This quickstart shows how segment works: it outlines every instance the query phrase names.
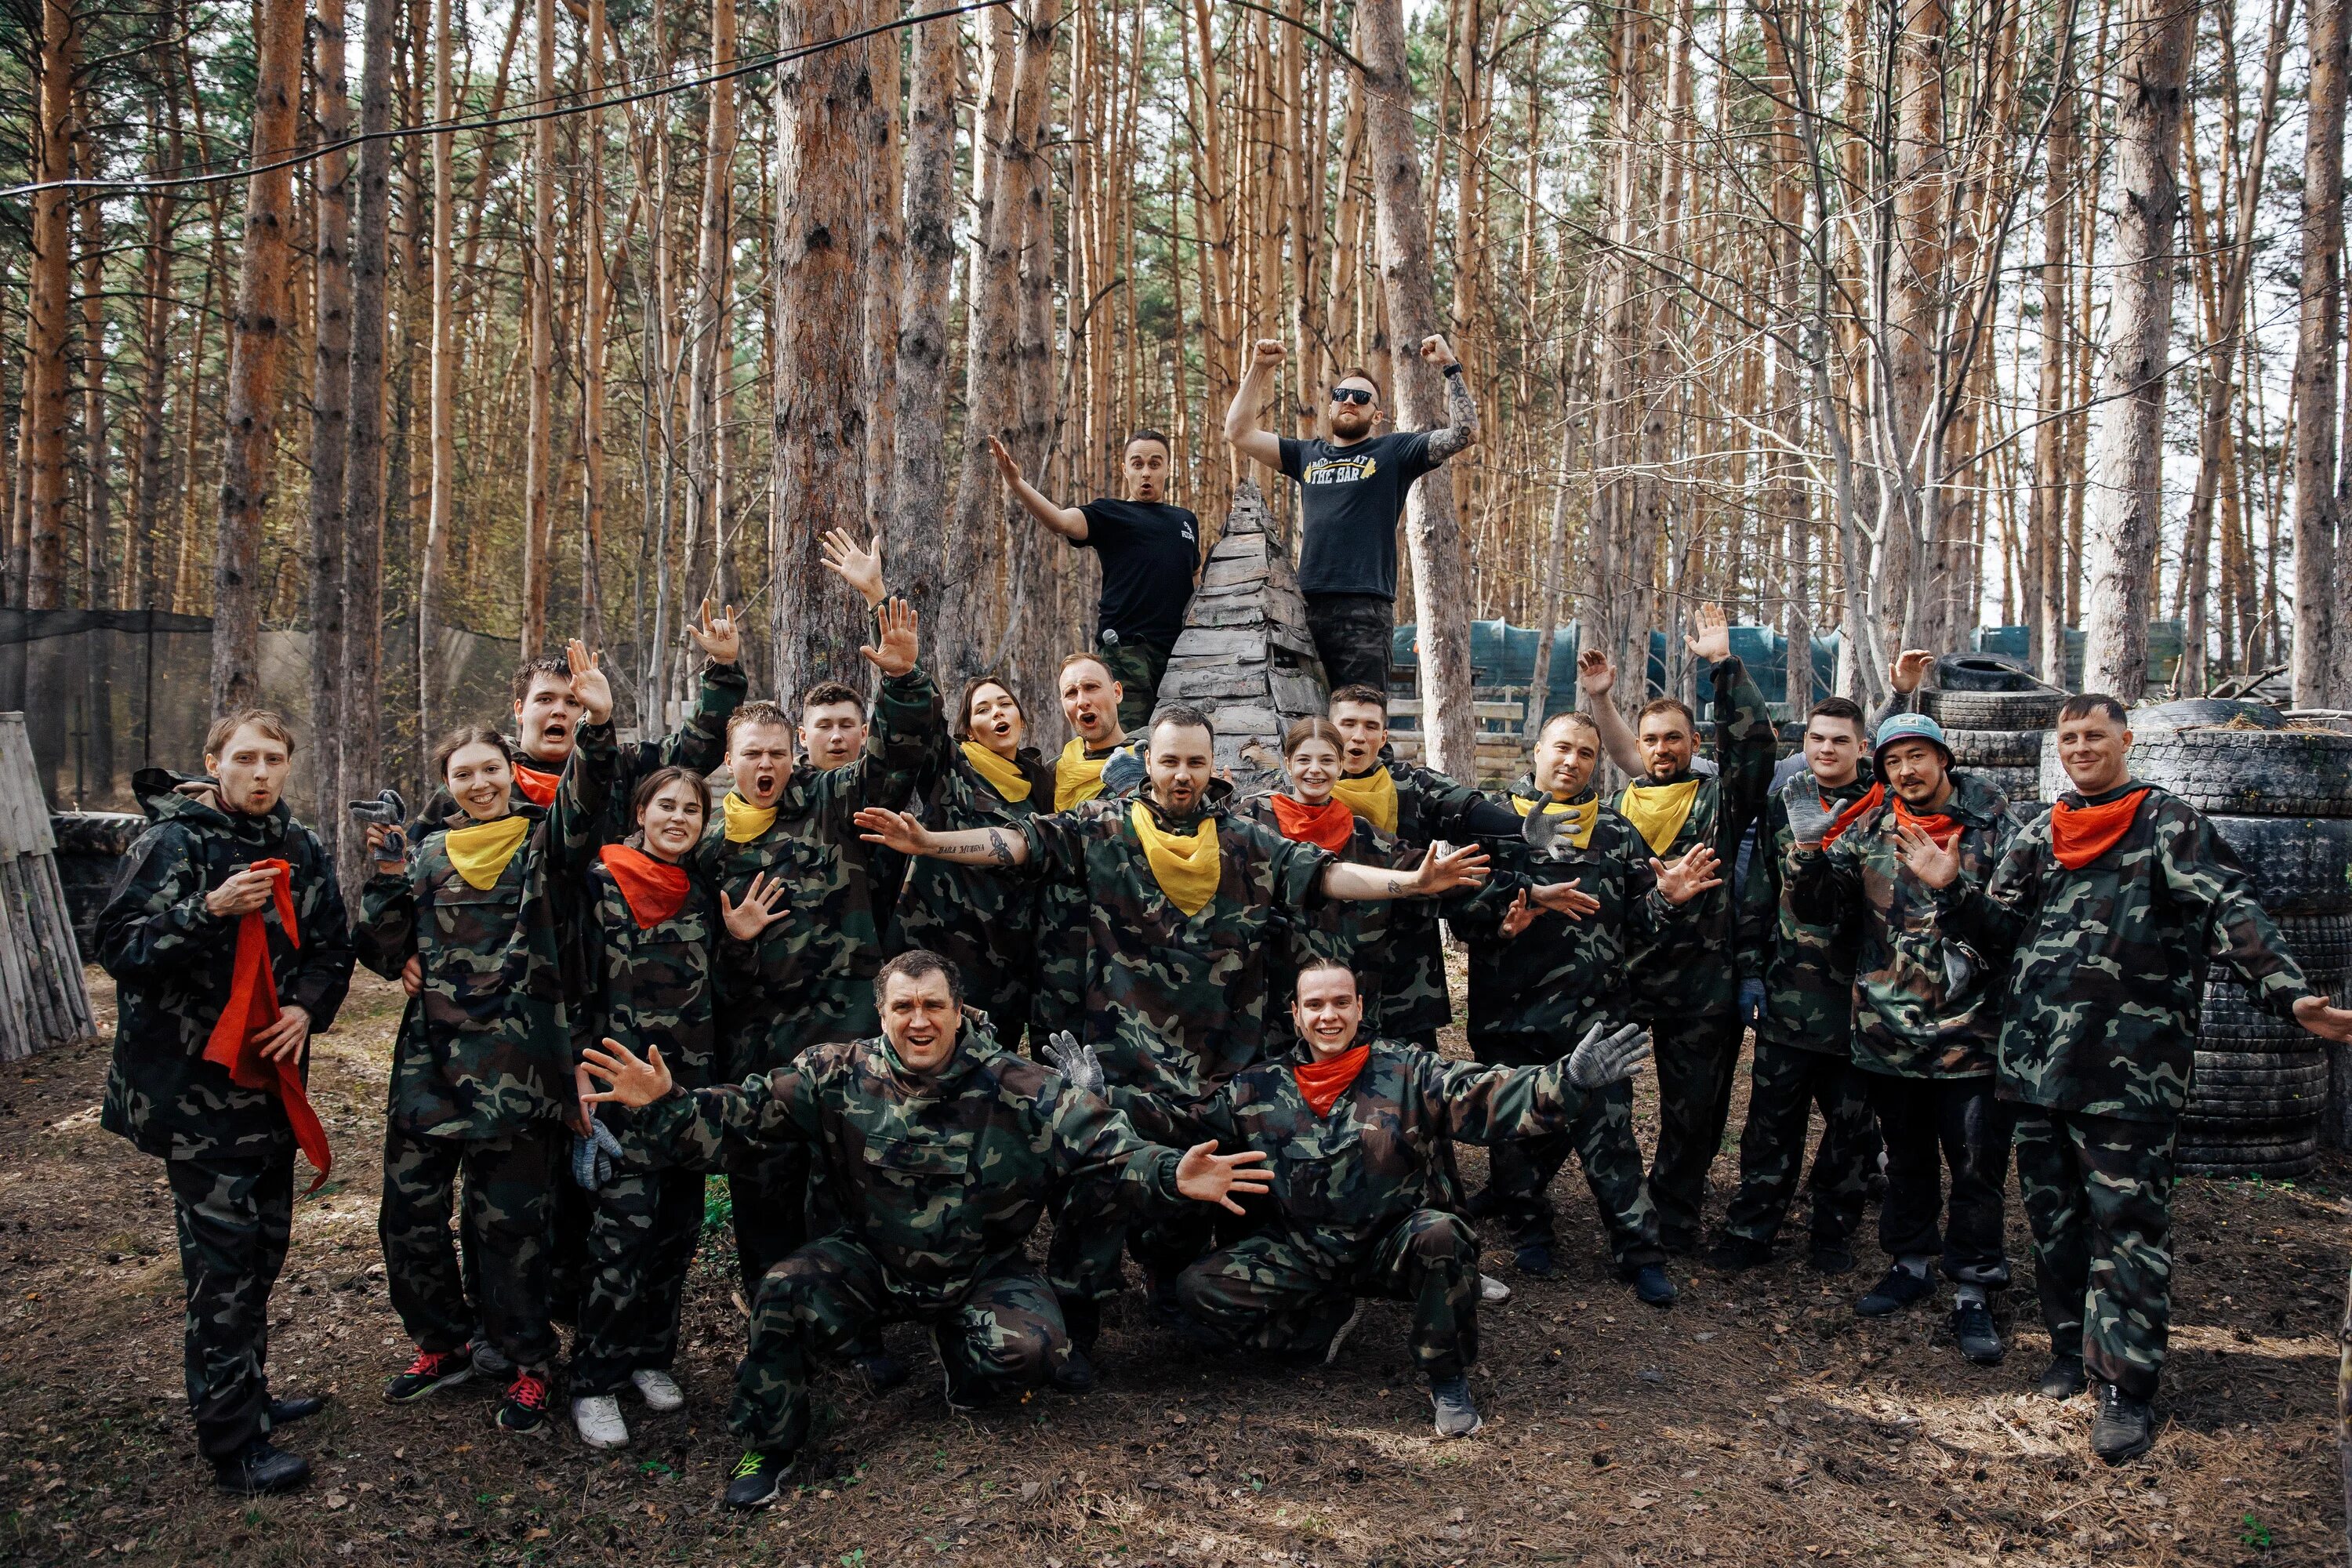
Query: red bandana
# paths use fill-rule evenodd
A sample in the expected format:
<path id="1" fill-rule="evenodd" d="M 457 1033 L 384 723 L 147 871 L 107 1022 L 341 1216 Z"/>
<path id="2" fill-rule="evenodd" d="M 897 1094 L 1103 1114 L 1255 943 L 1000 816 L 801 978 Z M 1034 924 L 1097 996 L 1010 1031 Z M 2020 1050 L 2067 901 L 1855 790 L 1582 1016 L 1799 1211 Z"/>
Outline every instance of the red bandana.
<path id="1" fill-rule="evenodd" d="M 689 888 L 689 876 L 682 867 L 661 861 L 641 851 L 623 845 L 606 845 L 599 850 L 599 860 L 614 879 L 640 930 L 648 929 L 675 916 L 682 907 Z"/>
<path id="2" fill-rule="evenodd" d="M 1348 1090 L 1368 1060 L 1369 1043 L 1360 1043 L 1333 1058 L 1294 1065 L 1294 1074 L 1300 1092 L 1318 1117 L 1327 1116 L 1339 1098 Z"/>
<path id="3" fill-rule="evenodd" d="M 1281 834 L 1290 841 L 1310 843 L 1337 854 L 1352 840 L 1355 817 L 1346 804 L 1334 797 L 1318 807 L 1277 793 L 1269 797 Z"/>
<path id="4" fill-rule="evenodd" d="M 1863 815 L 1884 801 L 1886 793 L 1884 782 L 1874 783 L 1870 789 L 1839 814 L 1825 832 L 1821 842 L 1823 848 L 1833 843 Z"/>
<path id="5" fill-rule="evenodd" d="M 1912 813 L 1898 795 L 1894 801 L 1894 810 L 1897 822 L 1927 835 L 1935 842 L 1939 849 L 1948 849 L 1963 830 L 1963 824 L 1946 814 L 1919 815 Z"/>
<path id="6" fill-rule="evenodd" d="M 518 762 L 514 768 L 514 778 L 517 786 L 528 800 L 543 808 L 552 805 L 561 777 L 561 771 L 551 773 Z"/>
<path id="7" fill-rule="evenodd" d="M 203 1058 L 226 1069 L 234 1083 L 245 1089 L 275 1092 L 283 1103 L 299 1147 L 319 1173 L 307 1192 L 316 1192 L 331 1171 L 332 1160 L 325 1131 L 308 1098 L 297 1058 L 262 1057 L 255 1039 L 281 1016 L 270 963 L 265 912 L 257 909 L 238 919 L 229 998 L 208 1039 Z M 281 858 L 252 861 L 250 868 L 277 870 L 271 891 L 287 940 L 299 950 L 301 942 L 289 885 L 290 865 Z"/>
<path id="8" fill-rule="evenodd" d="M 2070 805 L 2063 799 L 2053 806 L 2051 818 L 2053 853 L 2061 864 L 2068 869 L 2081 869 L 2102 857 L 2116 846 L 2136 819 L 2139 805 L 2148 792 L 2143 787 L 2101 805 Z"/>

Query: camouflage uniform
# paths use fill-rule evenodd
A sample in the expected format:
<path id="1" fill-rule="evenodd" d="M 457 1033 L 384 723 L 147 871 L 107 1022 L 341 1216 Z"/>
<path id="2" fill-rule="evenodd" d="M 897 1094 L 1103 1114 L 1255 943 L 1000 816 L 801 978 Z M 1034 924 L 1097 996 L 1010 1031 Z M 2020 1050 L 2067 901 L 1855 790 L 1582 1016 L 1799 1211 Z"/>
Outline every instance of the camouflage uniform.
<path id="1" fill-rule="evenodd" d="M 1544 858 L 1518 834 L 1486 840 L 1496 872 L 1465 910 L 1448 918 L 1468 945 L 1468 1031 L 1476 1061 L 1512 1068 L 1541 1066 L 1563 1055 L 1597 1021 L 1619 1026 L 1628 1017 L 1627 955 L 1651 945 L 1681 912 L 1657 894 L 1647 850 L 1630 823 L 1604 804 L 1599 805 L 1589 846 L 1580 851 L 1560 837 Z M 1585 1097 L 1580 1113 L 1563 1131 L 1498 1144 L 1490 1156 L 1490 1184 L 1473 1206 L 1505 1222 L 1515 1247 L 1552 1242 L 1555 1223 L 1548 1189 L 1572 1150 L 1583 1166 L 1617 1268 L 1626 1278 L 1662 1259 L 1655 1210 L 1644 1187 L 1642 1152 L 1633 1132 L 1630 1081 Z M 1533 922 L 1516 938 L 1502 935 L 1501 921 L 1520 891 L 1573 880 L 1602 907 L 1580 921 L 1536 907 Z M 1532 803 L 1550 799 L 1524 778 L 1512 794 Z"/>
<path id="2" fill-rule="evenodd" d="M 241 1089 L 203 1055 L 230 994 L 239 918 L 219 918 L 205 908 L 205 896 L 254 859 L 287 859 L 299 948 L 281 928 L 274 901 L 262 907 L 274 987 L 282 1004 L 307 1009 L 314 1035 L 331 1028 L 346 991 L 353 957 L 331 859 L 282 803 L 263 817 L 232 815 L 174 791 L 173 774 L 142 769 L 133 783 L 152 824 L 130 849 L 97 922 L 96 959 L 118 983 L 118 1023 L 100 1124 L 167 1163 L 185 1286 L 184 1367 L 187 1399 L 204 1456 L 226 1460 L 269 1430 L 266 1365 L 268 1299 L 285 1256 L 290 1228 L 294 1140 L 282 1101 L 271 1092 Z"/>
<path id="3" fill-rule="evenodd" d="M 2021 828 L 1987 884 L 1959 879 L 1939 900 L 1943 922 L 2007 970 L 1995 1066 L 2000 1098 L 2018 1106 L 2017 1148 L 2021 1196 L 2034 1232 L 2037 1284 L 2054 1352 L 2080 1348 L 2088 1373 L 2145 1401 L 2157 1389 L 2168 1333 L 2170 1258 L 2168 1247 L 2173 1149 L 2190 1075 L 2206 969 L 2216 963 L 2282 1017 L 2311 989 L 2231 850 L 2197 810 L 2161 789 L 2150 788 L 2120 842 L 2087 866 L 2069 870 L 2054 858 L 2047 816 Z M 2105 805 L 2139 785 L 2093 797 L 2064 796 L 2071 805 Z"/>
<path id="4" fill-rule="evenodd" d="M 1955 1281 L 2003 1289 L 2011 1279 L 2003 1237 L 2011 1118 L 1992 1093 L 1992 1047 L 1998 1026 L 1999 995 L 1993 974 L 1937 915 L 1938 897 L 1904 868 L 1897 850 L 1897 818 L 1891 799 L 1862 814 L 1832 844 L 1794 851 L 1789 895 L 1798 920 L 1822 927 L 1855 921 L 1853 1052 L 1885 1142 L 1888 1182 L 1879 1223 L 1881 1247 L 1894 1258 L 1941 1257 L 1944 1274 Z M 1963 879 L 1981 884 L 1998 862 L 2013 829 L 2004 795 L 1974 772 L 1952 772 L 1954 793 L 1941 810 L 1962 826 L 1956 847 Z M 1939 1232 L 1943 1173 L 1950 1180 L 1948 1226 Z"/>
<path id="5" fill-rule="evenodd" d="M 614 751 L 610 725 L 583 727 L 550 809 L 520 808 L 534 826 L 489 889 L 474 889 L 455 868 L 442 832 L 425 838 L 404 873 L 370 878 L 357 941 L 362 963 L 392 979 L 412 954 L 420 960 L 424 990 L 404 1010 L 392 1066 L 380 1233 L 394 1305 L 421 1352 L 457 1352 L 479 1330 L 519 1367 L 543 1372 L 558 1348 L 549 1321 L 551 1205 L 567 1118 L 574 1111 L 573 1050 L 564 984 L 566 933 L 578 928 L 573 895 L 594 848 Z M 461 1272 L 447 1224 L 459 1176 L 465 1184 L 459 1217 L 468 1260 Z"/>
<path id="6" fill-rule="evenodd" d="M 1094 652 L 1123 689 L 1118 715 L 1123 731 L 1139 735 L 1145 732 L 1156 706 L 1156 693 L 1172 652 L 1172 646 L 1123 638 L 1115 642 L 1099 640 Z"/>
<path id="7" fill-rule="evenodd" d="M 1457 1376 L 1476 1359 L 1477 1247 L 1468 1225 L 1457 1216 L 1450 1168 L 1433 1152 L 1454 1140 L 1502 1147 L 1516 1140 L 1557 1136 L 1581 1118 L 1583 1094 L 1566 1079 L 1565 1061 L 1510 1069 L 1447 1062 L 1417 1047 L 1375 1039 L 1361 1069 L 1328 1114 L 1318 1115 L 1297 1089 L 1294 1068 L 1314 1058 L 1303 1044 L 1289 1060 L 1260 1064 L 1242 1071 L 1215 1100 L 1191 1113 L 1202 1136 L 1268 1155 L 1273 1218 L 1265 1230 L 1191 1263 L 1178 1279 L 1178 1298 L 1195 1318 L 1232 1343 L 1282 1352 L 1319 1353 L 1360 1295 L 1413 1302 L 1411 1352 L 1419 1369 L 1435 1381 Z"/>
<path id="8" fill-rule="evenodd" d="M 1743 1030 L 1738 1016 L 1735 912 L 1730 874 L 1741 841 L 1765 803 L 1777 757 L 1777 734 L 1764 700 L 1738 658 L 1730 657 L 1710 668 L 1719 773 L 1702 777 L 1691 809 L 1677 835 L 1657 858 L 1669 862 L 1704 843 L 1723 861 L 1725 884 L 1695 899 L 1660 942 L 1633 957 L 1633 1016 L 1651 1028 L 1654 1044 L 1660 1127 L 1648 1186 L 1658 1214 L 1662 1239 L 1670 1250 L 1688 1251 L 1699 1234 L 1707 1172 L 1722 1144 Z"/>
<path id="9" fill-rule="evenodd" d="M 1866 1081 L 1852 1063 L 1853 941 L 1838 925 L 1813 925 L 1799 919 L 1787 894 L 1796 845 L 1790 815 L 1792 800 L 1833 817 L 1869 790 L 1873 772 L 1865 760 L 1850 784 L 1824 792 L 1803 767 L 1770 796 L 1759 826 L 1759 837 L 1740 891 L 1739 943 L 1741 975 L 1764 984 L 1763 1009 L 1755 1031 L 1748 1117 L 1741 1139 L 1739 1187 L 1726 1209 L 1725 1233 L 1769 1247 L 1786 1215 L 1801 1171 L 1810 1110 L 1818 1105 L 1824 1128 L 1806 1184 L 1811 1198 L 1811 1246 L 1843 1252 L 1861 1220 L 1869 1174 L 1881 1148 L 1869 1107 Z"/>
<path id="10" fill-rule="evenodd" d="M 1034 913 L 1036 933 L 1035 977 L 1028 1031 L 1034 1040 L 1044 1040 L 1058 1030 L 1077 1034 L 1084 1030 L 1091 945 L 1090 899 L 1083 885 L 1048 880 L 1035 884 Z M 1102 753 L 1088 752 L 1090 759 L 1104 760 L 1102 800 L 1124 798 L 1144 786 L 1149 777 L 1140 741 L 1128 740 Z M 1055 773 L 1055 758 L 1043 761 L 1049 780 Z M 1042 810 L 1052 810 L 1053 793 L 1049 787 Z"/>
<path id="11" fill-rule="evenodd" d="M 779 1068 L 813 1044 L 860 1037 L 878 1026 L 870 986 L 884 955 L 867 852 L 852 818 L 862 807 L 903 808 L 920 775 L 940 722 L 938 693 L 920 668 L 882 680 L 865 751 L 856 760 L 830 771 L 798 765 L 782 789 L 769 830 L 746 843 L 730 842 L 719 819 L 698 847 L 692 869 L 732 900 L 743 899 L 755 874 L 783 880 L 791 890 L 776 919 L 749 948 L 730 943 L 719 1022 L 722 1074 L 729 1081 Z M 786 1149 L 745 1149 L 745 1166 L 728 1173 L 739 1266 L 747 1294 L 774 1263 L 805 1239 L 808 1172 L 804 1151 Z"/>
<path id="12" fill-rule="evenodd" d="M 1365 1008 L 1364 1029 L 1383 1037 L 1400 1037 L 1412 1031 L 1403 1026 L 1413 1011 L 1413 999 L 1389 994 L 1387 985 L 1399 968 L 1393 948 L 1396 917 L 1410 905 L 1438 902 L 1416 900 L 1373 902 L 1326 900 L 1318 907 L 1283 923 L 1283 942 L 1271 957 L 1269 1032 L 1286 1047 L 1296 1039 L 1285 1004 L 1294 994 L 1299 966 L 1313 959 L 1333 959 L 1356 971 Z M 1419 865 L 1421 850 L 1409 848 L 1362 818 L 1356 818 L 1350 843 L 1334 856 L 1345 863 L 1409 870 Z M 1282 831 L 1268 795 L 1252 796 L 1235 807 L 1238 816 L 1279 837 Z"/>
<path id="13" fill-rule="evenodd" d="M 779 1454 L 799 1448 L 808 1432 L 807 1370 L 813 1355 L 841 1347 L 871 1323 L 910 1319 L 934 1329 L 953 1384 L 968 1394 L 1038 1386 L 1070 1352 L 1059 1308 L 1024 1250 L 1054 1184 L 1097 1170 L 1113 1177 L 1128 1202 L 1173 1206 L 1178 1152 L 1147 1143 L 1099 1099 L 1073 1090 L 1052 1070 L 1001 1050 L 978 1016 L 968 1015 L 955 1052 L 934 1078 L 908 1074 L 884 1037 L 822 1047 L 742 1085 L 674 1095 L 633 1114 L 632 1158 L 716 1169 L 746 1145 L 789 1142 L 810 1148 L 839 1205 L 841 1229 L 794 1251 L 761 1281 L 730 1422 L 748 1447 Z"/>

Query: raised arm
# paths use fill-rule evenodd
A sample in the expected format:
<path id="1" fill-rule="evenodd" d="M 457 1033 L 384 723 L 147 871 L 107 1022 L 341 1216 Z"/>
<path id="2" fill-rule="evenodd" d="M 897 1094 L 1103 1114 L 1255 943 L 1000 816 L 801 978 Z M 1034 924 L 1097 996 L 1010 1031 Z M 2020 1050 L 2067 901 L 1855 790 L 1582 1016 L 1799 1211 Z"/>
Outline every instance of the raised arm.
<path id="1" fill-rule="evenodd" d="M 601 845 L 600 824 L 619 763 L 612 722 L 613 697 L 609 679 L 585 644 L 575 637 L 566 647 L 573 687 L 583 706 L 583 721 L 576 744 L 562 775 L 548 823 L 548 846 L 556 870 L 569 883 L 577 881 Z"/>
<path id="2" fill-rule="evenodd" d="M 1377 901 L 1413 897 L 1431 897 L 1485 882 L 1489 873 L 1489 857 L 1485 849 L 1475 847 L 1459 848 L 1441 856 L 1433 844 L 1423 854 L 1418 868 L 1412 871 L 1354 865 L 1333 860 L 1322 869 L 1320 890 L 1328 898 L 1362 901 Z"/>
<path id="3" fill-rule="evenodd" d="M 1612 699 L 1617 671 L 1612 660 L 1599 648 L 1586 648 L 1578 657 L 1578 685 L 1585 699 L 1585 710 L 1593 718 L 1609 760 L 1631 778 L 1641 778 L 1645 772 L 1634 732 Z"/>
<path id="4" fill-rule="evenodd" d="M 1476 443 L 1478 437 L 1478 419 L 1475 399 L 1469 392 L 1459 363 L 1444 335 L 1433 335 L 1423 340 L 1420 351 L 1423 358 L 1437 365 L 1443 374 L 1448 425 L 1430 432 L 1425 456 L 1432 464 L 1441 463 Z"/>
<path id="5" fill-rule="evenodd" d="M 1277 340 L 1258 340 L 1225 416 L 1224 435 L 1229 443 L 1246 457 L 1268 468 L 1279 469 L 1282 462 L 1280 437 L 1260 427 L 1259 413 L 1268 382 L 1285 359 L 1286 351 Z"/>
<path id="6" fill-rule="evenodd" d="M 871 807 L 857 811 L 853 818 L 863 840 L 906 854 L 939 858 L 959 864 L 1002 869 L 1025 865 L 1031 858 L 1028 838 L 1019 830 L 997 826 L 941 832 L 928 829 L 912 814 Z"/>
<path id="7" fill-rule="evenodd" d="M 808 1056 L 738 1085 L 719 1086 L 689 1092 L 678 1092 L 656 1046 L 642 1060 L 621 1043 L 608 1037 L 582 1052 L 580 1099 L 584 1105 L 611 1103 L 632 1110 L 631 1158 L 652 1168 L 718 1169 L 732 1151 L 746 1145 L 814 1142 L 819 1131 L 816 1084 L 810 1075 Z M 590 1088 L 591 1079 L 605 1085 L 601 1090 Z"/>
<path id="8" fill-rule="evenodd" d="M 1035 520 L 1053 531 L 1072 542 L 1084 542 L 1088 538 L 1089 527 L 1085 514 L 1079 509 L 1057 505 L 1026 481 L 1014 458 L 1000 438 L 992 434 L 987 442 L 1003 479 L 1019 503 Z"/>
<path id="9" fill-rule="evenodd" d="M 677 765 L 707 774 L 724 760 L 727 721 L 748 693 L 748 679 L 740 661 L 741 632 L 730 605 L 714 620 L 706 599 L 700 606 L 698 622 L 688 625 L 688 635 L 708 659 L 699 682 L 696 707 L 661 743 L 657 756 L 662 766 Z"/>
<path id="10" fill-rule="evenodd" d="M 1577 1117 L 1591 1092 L 1630 1079 L 1652 1055 L 1647 1033 L 1639 1024 L 1616 1027 L 1597 1020 L 1570 1053 L 1549 1064 L 1508 1068 L 1445 1062 L 1427 1054 L 1422 1058 L 1420 1091 L 1425 1106 L 1435 1112 L 1455 1142 L 1488 1144 L 1562 1131 Z"/>
<path id="11" fill-rule="evenodd" d="M 1687 650 L 1708 666 L 1712 686 L 1717 758 L 1720 771 L 1723 805 L 1717 822 L 1717 850 L 1727 860 L 1736 857 L 1739 842 L 1765 805 L 1777 760 L 1777 732 L 1763 696 L 1741 661 L 1731 655 L 1727 618 L 1719 605 L 1703 605 L 1693 608 L 1693 632 L 1685 638 Z"/>

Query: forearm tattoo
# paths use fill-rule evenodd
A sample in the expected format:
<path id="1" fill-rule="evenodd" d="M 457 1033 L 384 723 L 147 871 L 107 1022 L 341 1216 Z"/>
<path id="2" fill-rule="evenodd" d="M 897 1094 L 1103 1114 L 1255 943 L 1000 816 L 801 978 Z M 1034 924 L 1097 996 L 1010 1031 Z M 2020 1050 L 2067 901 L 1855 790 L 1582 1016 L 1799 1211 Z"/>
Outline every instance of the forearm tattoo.
<path id="1" fill-rule="evenodd" d="M 987 830 L 988 851 L 992 862 L 998 867 L 1011 867 L 1013 862 L 1012 850 L 1002 829 L 992 827 Z"/>
<path id="2" fill-rule="evenodd" d="M 1443 461 L 1473 445 L 1477 436 L 1477 410 L 1475 398 L 1467 388 L 1465 374 L 1444 375 L 1449 426 L 1432 432 L 1428 445 L 1428 455 L 1433 460 Z"/>

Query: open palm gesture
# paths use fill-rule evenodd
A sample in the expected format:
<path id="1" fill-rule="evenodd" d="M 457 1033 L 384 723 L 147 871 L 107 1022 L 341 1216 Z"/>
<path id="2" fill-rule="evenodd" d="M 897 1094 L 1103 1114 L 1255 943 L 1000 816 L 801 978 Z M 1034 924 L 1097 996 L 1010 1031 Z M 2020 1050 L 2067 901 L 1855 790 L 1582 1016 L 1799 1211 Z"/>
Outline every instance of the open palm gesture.
<path id="1" fill-rule="evenodd" d="M 860 646 L 859 654 L 887 677 L 904 677 L 915 668 L 919 649 L 919 618 L 916 611 L 904 599 L 892 599 L 879 611 L 880 647 Z"/>

